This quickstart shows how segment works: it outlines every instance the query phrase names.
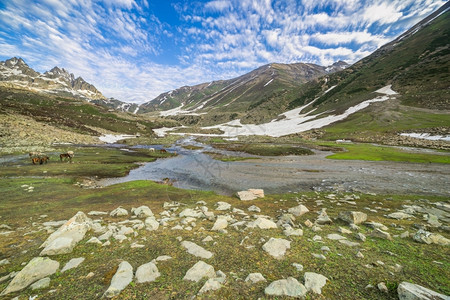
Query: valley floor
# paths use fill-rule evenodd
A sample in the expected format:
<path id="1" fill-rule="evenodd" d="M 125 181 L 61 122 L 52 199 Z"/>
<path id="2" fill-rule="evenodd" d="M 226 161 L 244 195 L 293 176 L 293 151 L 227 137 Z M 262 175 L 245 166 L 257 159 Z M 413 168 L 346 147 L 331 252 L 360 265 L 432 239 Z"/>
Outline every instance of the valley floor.
<path id="1" fill-rule="evenodd" d="M 410 194 L 353 192 L 297 192 L 270 195 L 249 201 L 204 191 L 184 190 L 150 181 L 132 181 L 99 188 L 95 186 L 96 179 L 123 176 L 136 167 L 138 162 L 150 162 L 157 158 L 171 156 L 138 148 L 131 153 L 117 148 L 76 148 L 73 164 L 51 160 L 47 165 L 31 165 L 26 156 L 15 158 L 2 157 L 0 189 L 2 196 L 0 206 L 0 291 L 26 277 L 25 266 L 35 257 L 43 256 L 41 246 L 53 233 L 80 210 L 92 220 L 79 216 L 78 220 L 87 230 L 68 252 L 46 254 L 53 262 L 45 261 L 47 265 L 60 266 L 40 277 L 50 277 L 43 287 L 34 290 L 27 287 L 36 277 L 23 287 L 0 298 L 35 299 L 98 299 L 105 293 L 118 299 L 189 299 L 196 296 L 201 299 L 271 299 L 271 282 L 290 278 L 277 284 L 292 283 L 290 289 L 305 294 L 306 299 L 398 299 L 397 287 L 405 281 L 420 285 L 446 295 L 450 294 L 449 234 L 450 208 L 447 196 Z M 187 272 L 201 260 L 207 271 L 198 281 L 187 280 Z M 338 216 L 350 211 L 358 211 L 367 215 L 367 220 L 350 224 Z M 137 268 L 149 262 L 147 282 L 143 283 Z M 120 290 L 109 287 L 121 277 L 116 273 L 119 265 L 124 268 Z M 62 268 L 74 258 L 80 258 L 79 266 L 61 272 Z M 120 206 L 128 211 L 126 216 L 111 216 L 111 212 Z M 146 205 L 152 210 L 141 214 L 131 209 Z M 261 273 L 250 278 L 265 278 L 257 283 L 246 278 L 253 273 Z M 65 238 L 74 238 L 68 233 Z"/>

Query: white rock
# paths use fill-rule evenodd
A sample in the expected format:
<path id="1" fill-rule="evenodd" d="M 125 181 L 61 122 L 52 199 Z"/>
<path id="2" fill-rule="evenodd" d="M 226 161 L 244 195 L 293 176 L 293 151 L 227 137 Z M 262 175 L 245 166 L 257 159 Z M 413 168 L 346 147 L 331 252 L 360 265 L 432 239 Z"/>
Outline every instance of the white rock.
<path id="1" fill-rule="evenodd" d="M 261 273 L 251 273 L 246 277 L 245 282 L 250 282 L 254 284 L 258 282 L 265 281 L 267 281 Z"/>
<path id="2" fill-rule="evenodd" d="M 68 262 L 66 264 L 61 271 L 61 273 L 62 273 L 68 270 L 78 267 L 85 259 L 84 257 L 80 257 L 78 258 L 74 258 L 72 259 Z"/>
<path id="3" fill-rule="evenodd" d="M 210 265 L 202 261 L 199 261 L 192 267 L 188 270 L 183 278 L 183 280 L 188 280 L 196 282 L 200 281 L 203 277 L 212 278 L 216 275 L 214 268 Z"/>
<path id="4" fill-rule="evenodd" d="M 111 231 L 106 231 L 105 233 L 98 237 L 98 240 L 103 241 L 105 241 L 109 239 L 113 234 L 113 232 Z"/>
<path id="5" fill-rule="evenodd" d="M 250 206 L 248 209 L 248 211 L 253 212 L 259 212 L 257 213 L 261 212 L 261 209 L 258 207 L 254 205 Z"/>
<path id="6" fill-rule="evenodd" d="M 305 286 L 308 291 L 311 291 L 317 294 L 321 294 L 321 289 L 325 286 L 326 282 L 328 279 L 324 276 L 323 275 L 311 272 L 305 272 L 304 277 L 305 282 Z"/>
<path id="7" fill-rule="evenodd" d="M 132 208 L 132 213 L 139 218 L 153 217 L 153 213 L 149 207 L 144 205 L 137 208 Z"/>
<path id="8" fill-rule="evenodd" d="M 339 240 L 340 243 L 350 247 L 354 247 L 359 246 L 359 243 L 355 242 L 353 242 L 346 240 Z"/>
<path id="9" fill-rule="evenodd" d="M 57 231 L 53 232 L 41 246 L 42 250 L 41 255 L 50 255 L 63 254 L 70 253 L 79 241 L 83 239 L 87 231 L 91 228 L 92 224 L 92 220 L 87 217 L 83 212 L 78 212 L 77 214 L 60 227 Z"/>
<path id="10" fill-rule="evenodd" d="M 349 224 L 353 224 L 357 225 L 362 223 L 366 221 L 367 219 L 367 214 L 357 211 L 343 211 L 339 213 L 338 218 L 348 223 Z"/>
<path id="11" fill-rule="evenodd" d="M 202 241 L 203 242 L 208 242 L 213 241 L 213 238 L 210 236 L 205 237 Z"/>
<path id="12" fill-rule="evenodd" d="M 120 294 L 120 292 L 128 286 L 131 282 L 133 278 L 133 268 L 128 262 L 124 261 L 122 262 L 121 262 L 116 272 L 111 281 L 111 283 L 109 287 L 105 292 L 103 296 L 107 298 L 111 298 L 116 296 Z"/>
<path id="13" fill-rule="evenodd" d="M 247 227 L 252 228 L 259 227 L 257 228 L 264 229 L 268 229 L 277 228 L 277 224 L 274 222 L 265 218 L 259 217 L 256 220 L 251 222 L 247 223 Z"/>
<path id="14" fill-rule="evenodd" d="M 301 229 L 294 229 L 291 227 L 290 227 L 286 229 L 282 232 L 287 236 L 303 236 L 303 230 Z"/>
<path id="15" fill-rule="evenodd" d="M 89 214 L 87 215 L 94 216 L 101 216 L 109 214 L 107 212 L 99 211 L 91 211 L 87 213 Z"/>
<path id="16" fill-rule="evenodd" d="M 47 288 L 50 284 L 50 279 L 48 276 L 37 281 L 30 286 L 31 289 L 34 290 Z"/>
<path id="17" fill-rule="evenodd" d="M 10 264 L 9 260 L 7 259 L 4 259 L 0 260 L 0 266 L 4 266 L 5 265 Z"/>
<path id="18" fill-rule="evenodd" d="M 257 196 L 253 193 L 249 191 L 239 191 L 241 192 L 237 192 L 237 197 L 242 201 L 248 201 L 257 199 Z"/>
<path id="19" fill-rule="evenodd" d="M 159 271 L 157 267 L 154 263 L 150 262 L 140 266 L 137 268 L 135 276 L 137 284 L 138 283 L 152 282 L 156 280 L 160 275 Z"/>
<path id="20" fill-rule="evenodd" d="M 180 218 L 185 217 L 190 217 L 199 218 L 204 217 L 204 215 L 202 211 L 195 210 L 193 209 L 187 208 L 183 210 L 179 215 Z"/>
<path id="21" fill-rule="evenodd" d="M 290 241 L 283 239 L 277 238 L 273 238 L 272 236 L 269 241 L 264 244 L 262 248 L 265 251 L 270 255 L 277 259 L 282 259 L 284 256 L 287 250 L 290 249 Z"/>
<path id="22" fill-rule="evenodd" d="M 156 221 L 155 217 L 149 217 L 145 219 L 145 226 L 148 231 L 154 231 L 158 229 L 160 224 Z"/>
<path id="23" fill-rule="evenodd" d="M 301 204 L 299 205 L 288 209 L 288 213 L 290 213 L 294 215 L 295 216 L 301 216 L 306 213 L 309 212 L 309 209 L 305 206 Z"/>
<path id="24" fill-rule="evenodd" d="M 328 234 L 327 237 L 328 239 L 333 240 L 344 240 L 347 238 L 338 234 Z"/>
<path id="25" fill-rule="evenodd" d="M 16 275 L 7 287 L 0 295 L 1 296 L 14 292 L 19 291 L 25 288 L 36 281 L 51 275 L 57 271 L 59 267 L 59 262 L 50 259 L 46 257 L 35 257 Z"/>
<path id="26" fill-rule="evenodd" d="M 217 202 L 217 206 L 216 210 L 223 211 L 225 210 L 229 210 L 231 208 L 231 204 L 230 204 L 226 202 Z"/>
<path id="27" fill-rule="evenodd" d="M 112 211 L 111 210 L 110 216 L 115 217 L 126 216 L 128 215 L 128 211 L 125 209 L 121 207 L 119 207 L 117 208 Z"/>
<path id="28" fill-rule="evenodd" d="M 292 266 L 295 267 L 298 272 L 304 271 L 302 270 L 304 269 L 303 265 L 302 265 L 298 263 L 292 263 Z"/>
<path id="29" fill-rule="evenodd" d="M 450 297 L 433 291 L 422 286 L 414 284 L 407 282 L 403 282 L 398 286 L 397 293 L 398 291 L 399 300 L 450 300 Z"/>
<path id="30" fill-rule="evenodd" d="M 387 232 L 381 230 L 377 228 L 370 233 L 371 238 L 372 237 L 374 237 L 383 239 L 392 240 L 392 239 L 391 235 Z"/>
<path id="31" fill-rule="evenodd" d="M 269 286 L 265 288 L 265 294 L 272 296 L 287 296 L 291 297 L 302 298 L 306 295 L 307 291 L 305 287 L 294 278 L 289 276 L 287 279 L 283 279 L 272 282 Z"/>
<path id="32" fill-rule="evenodd" d="M 194 243 L 189 241 L 184 241 L 180 244 L 184 247 L 185 247 L 188 252 L 189 253 L 195 256 L 207 259 L 211 258 L 213 255 L 213 253 Z"/>
<path id="33" fill-rule="evenodd" d="M 433 233 L 420 229 L 413 237 L 414 240 L 421 243 L 432 244 L 436 244 L 444 246 L 450 245 L 450 240 L 437 233 Z"/>
<path id="34" fill-rule="evenodd" d="M 228 222 L 226 218 L 224 217 L 219 216 L 213 226 L 211 230 L 214 231 L 218 231 L 224 229 L 228 226 Z"/>
<path id="35" fill-rule="evenodd" d="M 221 280 L 217 278 L 209 278 L 202 287 L 199 291 L 198 294 L 202 294 L 207 292 L 210 291 L 214 291 L 220 289 L 222 286 Z"/>
<path id="36" fill-rule="evenodd" d="M 264 198 L 264 190 L 262 189 L 248 189 L 248 191 L 255 195 L 258 198 Z"/>
<path id="37" fill-rule="evenodd" d="M 86 242 L 88 244 L 90 243 L 97 244 L 101 245 L 102 243 L 97 237 L 93 237 Z"/>
<path id="38" fill-rule="evenodd" d="M 407 214 L 403 212 L 393 212 L 395 213 L 388 214 L 387 217 L 392 219 L 401 220 L 405 219 L 414 218 L 414 216 Z"/>

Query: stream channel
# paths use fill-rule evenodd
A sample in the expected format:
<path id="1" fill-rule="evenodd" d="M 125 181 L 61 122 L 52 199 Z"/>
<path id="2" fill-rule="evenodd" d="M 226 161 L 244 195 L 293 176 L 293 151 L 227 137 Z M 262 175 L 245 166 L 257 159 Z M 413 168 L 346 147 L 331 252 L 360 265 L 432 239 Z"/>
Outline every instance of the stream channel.
<path id="1" fill-rule="evenodd" d="M 161 181 L 165 178 L 169 178 L 174 181 L 173 186 L 185 189 L 212 190 L 220 194 L 231 195 L 238 191 L 250 188 L 262 188 L 267 193 L 278 193 L 308 191 L 325 191 L 368 192 L 386 194 L 416 194 L 450 196 L 450 168 L 445 164 L 426 164 L 399 162 L 379 162 L 351 160 L 335 160 L 325 158 L 332 152 L 316 151 L 314 155 L 300 156 L 294 156 L 260 157 L 243 161 L 225 162 L 212 159 L 206 152 L 213 152 L 233 156 L 241 156 L 256 157 L 248 154 L 216 149 L 204 144 L 197 142 L 192 138 L 186 138 L 166 149 L 171 152 L 176 151 L 178 156 L 144 164 L 133 170 L 126 177 L 103 179 L 99 181 L 99 185 L 106 186 L 118 183 L 136 180 L 146 180 Z M 150 148 L 161 149 L 160 145 L 141 145 L 134 148 Z M 188 150 L 182 145 L 191 145 L 204 148 L 196 150 Z"/>

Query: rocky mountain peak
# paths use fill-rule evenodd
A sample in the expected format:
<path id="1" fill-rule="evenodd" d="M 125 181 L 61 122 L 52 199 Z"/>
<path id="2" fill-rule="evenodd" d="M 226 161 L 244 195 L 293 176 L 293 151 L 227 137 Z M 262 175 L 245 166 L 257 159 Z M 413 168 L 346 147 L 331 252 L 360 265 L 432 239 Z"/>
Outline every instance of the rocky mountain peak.
<path id="1" fill-rule="evenodd" d="M 72 84 L 75 79 L 75 78 L 74 74 L 70 73 L 66 70 L 64 68 L 60 69 L 59 67 L 55 66 L 55 67 L 51 69 L 51 70 L 44 73 L 45 78 L 46 77 L 55 79 L 58 78 L 62 79 L 67 82 L 71 84 Z"/>

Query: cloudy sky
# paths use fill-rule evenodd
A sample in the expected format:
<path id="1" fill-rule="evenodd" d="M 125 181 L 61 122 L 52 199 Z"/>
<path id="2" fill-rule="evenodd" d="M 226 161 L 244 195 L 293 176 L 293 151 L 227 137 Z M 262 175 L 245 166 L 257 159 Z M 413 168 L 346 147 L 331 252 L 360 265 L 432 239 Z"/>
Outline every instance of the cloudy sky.
<path id="1" fill-rule="evenodd" d="M 443 5 L 447 1 L 437 0 L 226 0 L 203 1 L 169 0 L 0 0 L 0 61 L 14 56 L 21 57 L 35 70 L 43 72 L 55 66 L 63 67 L 93 84 L 107 97 L 114 97 L 124 101 L 141 103 L 152 99 L 161 93 L 183 86 L 236 77 L 267 63 L 276 62 L 282 63 L 305 62 L 328 65 L 340 59 L 352 63 L 369 54 L 407 29 Z"/>

